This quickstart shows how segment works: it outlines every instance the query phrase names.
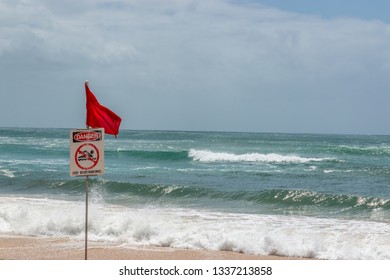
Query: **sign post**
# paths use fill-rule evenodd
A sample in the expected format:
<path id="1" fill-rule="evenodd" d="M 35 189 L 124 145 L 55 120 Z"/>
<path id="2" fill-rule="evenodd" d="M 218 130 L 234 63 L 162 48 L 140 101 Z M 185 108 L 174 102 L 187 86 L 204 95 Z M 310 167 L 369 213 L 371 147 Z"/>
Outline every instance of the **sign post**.
<path id="1" fill-rule="evenodd" d="M 87 260 L 88 229 L 88 203 L 89 181 L 89 176 L 96 176 L 104 174 L 104 128 L 100 128 L 96 129 L 86 129 L 70 130 L 70 176 L 86 176 L 86 202 L 85 225 L 85 260 Z"/>

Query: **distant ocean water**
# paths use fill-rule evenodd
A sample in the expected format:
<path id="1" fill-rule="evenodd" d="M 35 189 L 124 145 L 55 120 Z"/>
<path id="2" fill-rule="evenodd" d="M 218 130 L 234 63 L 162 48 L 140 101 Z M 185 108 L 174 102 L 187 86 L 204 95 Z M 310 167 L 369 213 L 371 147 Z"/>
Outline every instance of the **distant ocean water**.
<path id="1" fill-rule="evenodd" d="M 118 243 L 130 246 L 142 245 L 234 251 L 252 254 L 269 254 L 330 259 L 390 259 L 390 136 L 241 133 L 163 131 L 120 131 L 118 140 L 108 135 L 105 141 L 105 176 L 90 177 L 90 239 Z M 0 128 L 0 234 L 19 234 L 84 239 L 85 177 L 69 177 L 69 129 Z"/>

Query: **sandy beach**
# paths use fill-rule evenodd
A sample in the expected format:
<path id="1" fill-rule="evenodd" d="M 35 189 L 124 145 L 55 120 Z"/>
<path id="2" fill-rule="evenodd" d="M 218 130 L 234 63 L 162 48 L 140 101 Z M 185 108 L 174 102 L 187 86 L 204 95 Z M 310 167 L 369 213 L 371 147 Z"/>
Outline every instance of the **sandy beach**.
<path id="1" fill-rule="evenodd" d="M 296 258 L 276 256 L 271 256 L 249 255 L 235 252 L 202 250 L 180 249 L 156 247 L 127 247 L 122 245 L 94 242 L 88 242 L 88 259 L 93 260 L 283 260 L 302 259 Z M 61 238 L 38 237 L 22 236 L 0 236 L 0 260 L 84 260 L 85 255 L 84 246 L 84 241 L 78 241 Z"/>

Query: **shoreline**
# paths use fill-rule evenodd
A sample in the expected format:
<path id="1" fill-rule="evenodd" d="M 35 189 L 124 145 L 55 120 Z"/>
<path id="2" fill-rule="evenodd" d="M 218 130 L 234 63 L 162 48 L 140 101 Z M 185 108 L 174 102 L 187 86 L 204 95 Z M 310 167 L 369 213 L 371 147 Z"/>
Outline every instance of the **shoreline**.
<path id="1" fill-rule="evenodd" d="M 174 248 L 145 246 L 133 247 L 112 243 L 88 241 L 88 260 L 308 260 L 307 258 L 289 257 L 269 255 L 251 255 L 229 251 L 217 251 L 197 249 L 178 249 Z M 23 236 L 0 235 L 0 260 L 84 260 L 85 256 L 84 245 L 84 240 L 71 240 L 66 238 Z"/>

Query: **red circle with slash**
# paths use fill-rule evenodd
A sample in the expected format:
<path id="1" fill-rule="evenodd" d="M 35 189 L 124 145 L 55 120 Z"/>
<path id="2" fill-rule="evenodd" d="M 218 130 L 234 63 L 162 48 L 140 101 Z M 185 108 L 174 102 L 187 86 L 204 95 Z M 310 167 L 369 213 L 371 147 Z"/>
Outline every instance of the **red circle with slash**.
<path id="1" fill-rule="evenodd" d="M 80 169 L 87 170 L 89 170 L 95 167 L 99 161 L 99 151 L 97 147 L 94 144 L 90 143 L 86 143 L 82 145 L 76 150 L 75 157 L 75 161 L 77 165 Z"/>

